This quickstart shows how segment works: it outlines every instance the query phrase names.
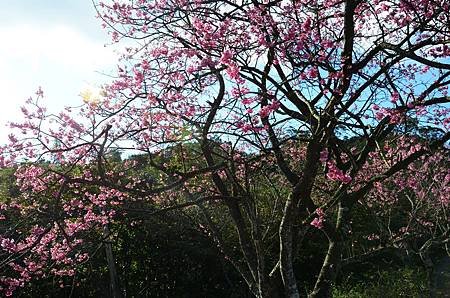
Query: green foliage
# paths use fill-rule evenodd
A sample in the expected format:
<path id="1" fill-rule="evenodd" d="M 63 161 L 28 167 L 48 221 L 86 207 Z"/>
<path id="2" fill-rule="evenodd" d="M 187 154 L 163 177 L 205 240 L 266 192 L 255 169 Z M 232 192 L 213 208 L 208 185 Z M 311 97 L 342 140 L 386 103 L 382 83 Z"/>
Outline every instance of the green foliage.
<path id="1" fill-rule="evenodd" d="M 217 249 L 210 244 L 213 244 L 182 215 L 178 214 L 166 214 L 162 218 L 154 217 L 133 227 L 129 226 L 122 226 L 117 232 L 117 240 L 114 252 L 121 282 L 121 288 L 131 297 L 241 297 L 246 291 L 245 284 L 241 283 L 240 279 L 231 267 L 220 259 Z"/>
<path id="2" fill-rule="evenodd" d="M 15 175 L 14 177 L 15 168 L 3 168 L 5 169 L 0 169 L 0 202 L 6 201 L 9 198 L 18 196 L 19 192 L 19 190 L 15 183 Z"/>
<path id="3" fill-rule="evenodd" d="M 239 297 L 250 297 L 246 286 L 232 266 L 224 261 L 218 250 L 208 238 L 192 224 L 186 216 L 178 212 L 151 217 L 147 220 L 111 226 L 112 235 L 111 240 L 116 266 L 119 276 L 120 289 L 129 297 Z M 109 275 L 104 246 L 99 246 L 94 255 L 85 263 L 78 267 L 75 279 L 70 278 L 64 278 L 63 287 L 50 276 L 30 283 L 22 291 L 18 292 L 19 297 L 109 297 L 110 293 L 109 284 Z"/>
<path id="4" fill-rule="evenodd" d="M 427 273 L 423 268 L 417 267 L 413 267 L 409 268 L 403 268 L 369 272 L 364 275 L 361 279 L 357 280 L 349 278 L 333 289 L 333 297 L 338 298 L 359 298 L 382 297 L 390 298 L 399 297 L 428 297 L 429 290 L 428 285 Z"/>
<path id="5" fill-rule="evenodd" d="M 131 212 L 111 225 L 112 236 L 111 241 L 118 271 L 120 288 L 129 297 L 250 297 L 245 283 L 227 259 L 242 260 L 238 236 L 225 205 L 216 201 L 207 201 L 198 206 L 147 216 L 140 215 L 143 210 L 158 211 L 167 206 L 142 202 L 129 203 L 137 215 Z M 405 268 L 401 260 L 395 260 L 393 253 L 385 263 L 383 256 L 369 262 L 353 264 L 343 269 L 339 284 L 333 290 L 333 297 L 424 297 L 428 292 L 426 271 L 419 268 Z M 263 230 L 263 240 L 266 268 L 272 269 L 278 257 L 279 242 L 277 228 L 281 219 L 284 203 L 289 194 L 289 187 L 281 175 L 263 158 L 261 163 L 256 157 L 254 161 L 247 163 L 243 177 L 226 176 L 223 181 L 231 188 L 236 179 L 242 179 L 249 196 L 239 198 L 244 211 L 252 217 L 254 210 L 258 210 L 259 223 Z M 207 166 L 199 158 L 199 145 L 194 143 L 170 147 L 157 154 L 128 156 L 126 160 L 121 160 L 120 152 L 116 152 L 110 156 L 106 165 L 112 172 L 121 172 L 127 161 L 134 166 L 127 167 L 121 182 L 125 184 L 137 178 L 139 187 L 155 188 L 168 183 L 172 179 L 170 172 L 187 172 L 194 165 Z M 31 283 L 21 292 L 28 297 L 104 297 L 109 295 L 109 275 L 104 248 L 99 240 L 103 236 L 99 233 L 85 237 L 85 246 L 91 245 L 88 250 L 95 253 L 89 260 L 78 268 L 76 278 L 65 278 L 63 288 L 50 277 Z M 384 243 L 386 236 L 379 232 L 385 218 L 377 215 L 365 205 L 357 205 L 353 210 L 352 222 L 348 225 L 349 235 L 344 242 L 343 256 L 350 259 Z M 327 239 L 319 229 L 310 229 L 305 237 L 307 241 L 297 248 L 294 267 L 300 289 L 305 289 L 305 295 L 311 290 L 321 266 L 327 246 Z M 383 210 L 389 210 L 389 224 L 395 229 L 402 227 L 408 203 L 404 198 L 392 207 L 382 205 Z M 13 197 L 18 193 L 12 168 L 0 173 L 0 191 L 3 198 Z M 323 179 L 313 193 L 314 199 L 318 203 L 329 196 L 329 181 Z M 214 243 L 205 213 L 220 234 L 224 250 L 218 249 Z M 212 142 L 214 156 L 224 163 L 229 163 L 233 166 L 233 161 L 226 158 L 227 151 Z M 207 188 L 203 175 L 190 180 L 191 187 L 200 186 Z M 196 199 L 201 194 L 186 199 L 180 191 L 180 196 L 173 199 L 173 203 Z M 152 163 L 164 165 L 169 173 L 162 176 Z M 366 238 L 371 234 L 379 234 L 380 239 L 371 241 Z M 78 174 L 83 173 L 83 168 L 77 166 L 73 171 Z M 327 220 L 334 223 L 335 215 L 331 212 Z M 358 146 L 358 140 L 347 140 Z M 388 268 L 396 261 L 396 269 Z M 92 192 L 98 191 L 93 187 Z"/>

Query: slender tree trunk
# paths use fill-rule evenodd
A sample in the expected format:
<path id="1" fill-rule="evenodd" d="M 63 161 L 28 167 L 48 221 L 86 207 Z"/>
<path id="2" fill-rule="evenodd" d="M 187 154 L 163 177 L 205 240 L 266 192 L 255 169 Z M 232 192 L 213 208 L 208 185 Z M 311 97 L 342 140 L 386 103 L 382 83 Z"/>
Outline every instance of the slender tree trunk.
<path id="1" fill-rule="evenodd" d="M 348 223 L 351 204 L 346 195 L 339 204 L 339 207 L 335 227 L 331 226 L 327 226 L 325 229 L 329 242 L 328 250 L 318 277 L 313 291 L 309 295 L 310 298 L 323 297 L 332 297 L 331 293 L 332 287 L 340 270 L 342 249 L 344 238 L 344 234 L 343 227 Z"/>
<path id="2" fill-rule="evenodd" d="M 110 285 L 111 297 L 114 298 L 122 298 L 122 294 L 119 287 L 119 280 L 117 272 L 113 255 L 111 241 L 110 243 L 109 236 L 110 232 L 108 227 L 109 226 L 105 225 L 104 230 L 104 235 L 106 239 L 105 243 L 105 247 L 106 255 L 108 266 L 110 278 Z"/>
<path id="3" fill-rule="evenodd" d="M 331 292 L 333 284 L 335 281 L 338 271 L 338 267 L 342 245 L 338 242 L 330 241 L 327 253 L 313 291 L 309 296 L 310 298 L 323 297 L 332 297 Z"/>
<path id="4" fill-rule="evenodd" d="M 291 298 L 299 298 L 300 296 L 295 275 L 293 266 L 294 260 L 294 241 L 300 240 L 293 237 L 298 235 L 294 223 L 301 224 L 301 218 L 305 218 L 314 211 L 316 207 L 311 199 L 311 191 L 316 177 L 319 164 L 320 153 L 322 146 L 318 140 L 312 140 L 307 146 L 306 161 L 303 170 L 304 175 L 302 177 L 294 187 L 286 202 L 279 231 L 280 243 L 280 269 L 285 291 L 285 296 Z"/>
<path id="5" fill-rule="evenodd" d="M 300 298 L 299 293 L 293 267 L 293 232 L 292 219 L 294 211 L 294 206 L 290 195 L 285 205 L 284 214 L 280 227 L 279 236 L 280 234 L 280 270 L 285 290 L 285 296 L 291 298 Z"/>

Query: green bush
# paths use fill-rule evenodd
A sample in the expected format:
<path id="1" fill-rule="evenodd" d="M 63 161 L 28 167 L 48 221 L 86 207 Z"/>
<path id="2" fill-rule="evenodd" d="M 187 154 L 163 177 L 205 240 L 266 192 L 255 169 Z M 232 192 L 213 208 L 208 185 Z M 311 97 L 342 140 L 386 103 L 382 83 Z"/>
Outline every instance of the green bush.
<path id="1" fill-rule="evenodd" d="M 350 278 L 338 285 L 333 289 L 333 297 L 338 298 L 357 298 L 380 297 L 390 298 L 391 297 L 429 297 L 429 291 L 427 274 L 425 269 L 417 267 L 413 268 L 404 268 L 380 271 L 375 272 L 365 275 L 365 278 L 357 281 L 353 280 Z"/>

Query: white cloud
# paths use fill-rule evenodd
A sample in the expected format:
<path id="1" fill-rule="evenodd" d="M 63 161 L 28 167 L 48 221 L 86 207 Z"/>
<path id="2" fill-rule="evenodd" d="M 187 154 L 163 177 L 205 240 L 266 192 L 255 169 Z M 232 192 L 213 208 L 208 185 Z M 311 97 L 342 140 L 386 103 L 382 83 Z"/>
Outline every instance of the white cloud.
<path id="1" fill-rule="evenodd" d="M 57 112 L 64 106 L 71 105 L 77 105 L 81 103 L 80 92 L 87 83 L 97 83 L 108 79 L 96 72 L 110 70 L 116 61 L 116 56 L 110 47 L 104 47 L 103 41 L 91 39 L 76 28 L 61 24 L 49 24 L 45 26 L 41 24 L 13 24 L 0 27 L 0 35 L 2 39 L 0 46 L 0 105 L 0 144 L 10 132 L 3 128 L 6 121 L 17 121 L 17 117 L 20 117 L 20 107 L 26 98 L 34 94 L 38 86 L 43 86 L 46 104 L 52 111 Z"/>
<path id="2" fill-rule="evenodd" d="M 50 62 L 78 69 L 85 69 L 105 65 L 112 62 L 114 57 L 110 49 L 104 47 L 101 43 L 90 40 L 75 30 L 65 25 L 56 25 L 49 27 L 37 27 L 30 25 L 18 25 L 14 26 L 0 28 L 0 34 L 5 42 L 0 48 L 0 60 L 4 65 L 4 60 L 19 59 L 31 62 L 31 68 L 42 66 L 41 62 Z"/>

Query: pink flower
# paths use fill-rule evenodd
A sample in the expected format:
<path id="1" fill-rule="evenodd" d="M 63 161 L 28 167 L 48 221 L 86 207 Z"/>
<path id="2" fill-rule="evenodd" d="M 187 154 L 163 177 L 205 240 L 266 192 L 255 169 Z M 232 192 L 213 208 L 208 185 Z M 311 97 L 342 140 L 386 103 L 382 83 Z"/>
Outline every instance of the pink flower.
<path id="1" fill-rule="evenodd" d="M 241 104 L 248 105 L 254 102 L 254 99 L 252 98 L 244 98 L 241 102 L 243 103 Z"/>
<path id="2" fill-rule="evenodd" d="M 320 152 L 320 160 L 323 164 L 324 163 L 328 160 L 328 151 L 326 148 Z"/>
<path id="3" fill-rule="evenodd" d="M 322 229 L 323 227 L 323 220 L 320 218 L 314 218 L 312 222 L 310 224 L 315 227 L 319 229 Z"/>
<path id="4" fill-rule="evenodd" d="M 228 75 L 231 79 L 237 80 L 239 77 L 240 68 L 235 64 L 233 63 L 231 63 L 226 70 L 226 71 Z"/>
<path id="5" fill-rule="evenodd" d="M 400 96 L 398 96 L 400 95 L 396 92 L 392 94 L 391 97 L 391 102 L 395 104 L 398 100 Z"/>
<path id="6" fill-rule="evenodd" d="M 318 69 L 314 67 L 310 68 L 307 72 L 308 77 L 312 79 L 315 78 L 317 78 L 319 74 Z"/>
<path id="7" fill-rule="evenodd" d="M 322 229 L 323 227 L 323 223 L 325 219 L 324 218 L 325 214 L 323 210 L 321 208 L 317 208 L 315 211 L 318 217 L 314 218 L 310 224 L 315 227 L 319 229 Z"/>
<path id="8" fill-rule="evenodd" d="M 222 55 L 219 61 L 222 64 L 226 65 L 230 65 L 233 55 L 233 53 L 229 50 L 225 50 L 222 54 Z"/>
<path id="9" fill-rule="evenodd" d="M 323 208 L 317 208 L 315 211 L 315 212 L 319 217 L 323 217 L 325 214 L 323 210 L 321 209 Z"/>
<path id="10" fill-rule="evenodd" d="M 43 91 L 40 85 L 38 88 L 38 89 L 35 94 L 39 97 L 43 97 L 44 95 Z"/>
<path id="11" fill-rule="evenodd" d="M 280 105 L 280 102 L 278 101 L 273 101 L 272 103 L 261 108 L 260 112 L 259 110 L 259 116 L 260 114 L 261 118 L 265 118 L 265 117 L 269 116 L 269 114 L 278 109 Z"/>
<path id="12" fill-rule="evenodd" d="M 352 180 L 352 178 L 347 174 L 346 174 L 335 165 L 333 161 L 329 161 L 327 164 L 328 168 L 327 178 L 333 181 L 338 181 L 342 182 L 346 184 L 350 183 Z"/>

